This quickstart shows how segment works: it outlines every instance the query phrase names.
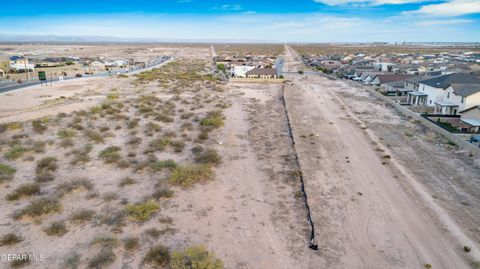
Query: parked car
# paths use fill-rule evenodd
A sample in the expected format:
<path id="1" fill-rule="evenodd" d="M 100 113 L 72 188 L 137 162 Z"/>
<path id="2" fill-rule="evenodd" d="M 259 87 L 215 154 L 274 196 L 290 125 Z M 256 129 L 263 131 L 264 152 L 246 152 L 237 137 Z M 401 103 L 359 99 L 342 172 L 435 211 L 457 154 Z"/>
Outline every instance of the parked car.
<path id="1" fill-rule="evenodd" d="M 82 77 L 82 74 L 77 73 L 76 76 L 77 77 Z"/>

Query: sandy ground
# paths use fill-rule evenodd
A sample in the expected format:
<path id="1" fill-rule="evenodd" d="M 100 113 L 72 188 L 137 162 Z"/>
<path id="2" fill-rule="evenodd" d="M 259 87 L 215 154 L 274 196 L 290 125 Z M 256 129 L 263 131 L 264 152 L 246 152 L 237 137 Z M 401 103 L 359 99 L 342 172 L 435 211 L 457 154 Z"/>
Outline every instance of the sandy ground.
<path id="1" fill-rule="evenodd" d="M 443 177 L 442 173 L 428 169 L 433 179 L 424 177 L 417 171 L 410 169 L 416 162 L 435 163 L 426 156 L 412 158 L 411 148 L 415 148 L 418 141 L 401 140 L 397 137 L 407 137 L 404 133 L 390 131 L 402 123 L 409 124 L 408 120 L 400 118 L 392 108 L 380 107 L 373 98 L 364 96 L 361 105 L 353 95 L 363 91 L 348 84 L 313 75 L 289 75 L 293 82 L 287 86 L 285 96 L 290 114 L 302 170 L 305 176 L 313 219 L 318 228 L 316 236 L 327 268 L 419 268 L 429 263 L 435 268 L 469 268 L 469 260 L 478 260 L 477 240 L 472 240 L 466 234 L 475 238 L 478 234 L 477 227 L 471 224 L 479 222 L 475 209 L 469 209 L 465 206 L 455 214 L 455 222 L 431 195 L 441 196 L 452 202 L 460 195 L 473 192 L 478 178 L 478 166 L 470 160 L 461 164 L 454 152 L 447 152 L 440 148 L 441 156 L 449 156 L 446 169 L 452 169 L 451 173 L 465 173 L 470 182 L 462 187 L 460 182 L 436 185 L 440 180 L 433 177 Z M 438 147 L 432 142 L 428 147 L 424 145 L 421 149 L 430 151 L 430 156 L 434 155 Z M 367 129 L 373 121 L 382 126 L 390 125 L 390 129 L 377 128 L 373 131 Z M 473 245 L 475 250 L 468 256 L 463 253 L 463 245 Z M 463 197 L 473 204 L 477 199 L 472 195 Z M 363 120 L 361 111 L 368 114 L 368 126 Z M 350 97 L 343 101 L 340 92 Z M 287 59 L 294 57 L 287 49 Z M 298 61 L 293 61 L 293 68 L 298 68 Z M 386 142 L 383 136 L 387 134 L 391 136 Z M 437 161 L 437 166 L 446 165 Z M 404 160 L 408 154 L 409 160 Z"/>
<path id="2" fill-rule="evenodd" d="M 27 132 L 33 140 L 54 141 L 42 154 L 27 153 L 31 157 L 8 162 L 18 168 L 13 182 L 0 185 L 2 197 L 21 184 L 32 180 L 35 170 L 35 160 L 45 156 L 57 156 L 60 165 L 54 182 L 43 184 L 41 196 L 50 195 L 58 183 L 85 176 L 94 184 L 94 191 L 78 190 L 61 198 L 63 212 L 32 220 L 15 221 L 6 216 L 0 224 L 0 233 L 17 232 L 26 238 L 16 246 L 0 246 L 2 252 L 41 252 L 48 257 L 48 263 L 35 263 L 25 268 L 64 268 L 64 259 L 74 253 L 81 254 L 82 269 L 97 250 L 90 245 L 92 238 L 101 235 L 110 235 L 120 239 L 130 236 L 138 236 L 142 246 L 135 252 L 126 252 L 121 246 L 115 247 L 116 260 L 106 268 L 142 268 L 142 259 L 149 247 L 161 243 L 176 251 L 191 245 L 203 244 L 225 262 L 225 268 L 422 268 L 428 263 L 434 268 L 469 268 L 469 262 L 478 260 L 478 229 L 480 205 L 478 201 L 479 160 L 471 160 L 413 122 L 403 117 L 362 90 L 341 81 L 334 81 L 315 75 L 300 75 L 289 73 L 285 96 L 300 165 L 296 163 L 282 99 L 282 84 L 258 83 L 230 83 L 221 86 L 224 91 L 212 91 L 213 85 L 188 85 L 188 89 L 175 94 L 155 82 L 139 85 L 132 83 L 132 79 L 104 78 L 69 81 L 46 88 L 31 88 L 0 95 L 0 123 L 15 121 L 28 121 L 65 112 L 67 117 L 50 125 L 48 131 L 42 134 L 31 133 L 31 127 L 2 134 L 2 140 Z M 129 160 L 143 161 L 148 157 L 141 152 L 152 138 L 143 134 L 143 129 L 150 119 L 134 112 L 135 100 L 140 94 L 150 94 L 177 104 L 174 123 L 160 123 L 162 130 L 154 136 L 160 136 L 169 131 L 178 132 L 182 123 L 199 124 L 194 120 L 180 118 L 180 114 L 190 110 L 201 117 L 208 111 L 227 102 L 232 105 L 222 111 L 226 121 L 223 127 L 210 133 L 210 138 L 201 145 L 216 149 L 222 157 L 222 162 L 215 170 L 215 179 L 186 189 L 171 187 L 175 192 L 173 198 L 160 201 L 161 210 L 145 223 L 129 223 L 119 232 L 100 222 L 100 217 L 122 210 L 124 201 L 133 202 L 149 196 L 156 183 L 165 179 L 166 172 L 135 171 L 131 168 L 120 169 L 103 163 L 98 157 L 99 151 L 108 146 L 121 144 L 123 157 Z M 113 92 L 120 93 L 120 99 L 128 108 L 129 117 L 140 119 L 138 131 L 125 129 L 126 121 L 101 118 L 95 120 L 83 119 L 85 126 L 93 129 L 108 126 L 104 144 L 94 145 L 91 155 L 92 160 L 84 165 L 71 167 L 69 151 L 58 146 L 56 131 L 79 116 L 72 112 L 100 104 Z M 67 223 L 69 232 L 61 237 L 47 236 L 43 231 L 45 225 L 54 220 L 67 220 L 71 212 L 82 208 L 94 208 L 97 216 L 90 222 L 80 225 Z M 308 248 L 309 230 L 298 174 L 299 168 L 303 172 L 319 248 L 316 252 Z M 179 163 L 192 162 L 191 148 L 198 129 L 181 133 L 188 145 L 181 154 L 169 150 L 155 153 L 157 159 L 172 159 Z M 177 57 L 185 59 L 208 59 L 216 52 L 207 46 L 193 46 L 179 50 Z M 285 46 L 286 68 L 292 71 L 304 68 L 293 50 Z M 15 202 L 2 202 L 0 208 L 7 216 L 26 205 L 31 198 L 23 198 Z M 132 176 L 137 183 L 120 188 L 117 183 L 126 176 Z M 156 238 L 146 235 L 149 228 L 157 228 L 165 233 Z M 75 139 L 75 149 L 85 144 L 87 139 L 79 135 Z M 134 135 L 143 139 L 137 146 L 126 144 Z M 110 201 L 102 197 L 114 191 L 119 197 Z M 472 247 L 470 254 L 463 253 L 464 244 Z M 124 156 L 129 152 L 137 153 L 132 160 Z M 201 105 L 189 102 L 200 97 Z M 3 145 L 0 160 L 8 146 Z M 117 132 L 115 125 L 123 126 Z"/>

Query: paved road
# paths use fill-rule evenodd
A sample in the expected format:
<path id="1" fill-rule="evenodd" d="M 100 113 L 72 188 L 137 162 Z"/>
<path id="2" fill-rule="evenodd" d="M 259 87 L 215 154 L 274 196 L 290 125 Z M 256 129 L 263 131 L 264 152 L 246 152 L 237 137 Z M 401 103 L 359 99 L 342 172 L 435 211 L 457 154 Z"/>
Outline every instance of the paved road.
<path id="1" fill-rule="evenodd" d="M 137 73 L 146 70 L 154 68 L 158 66 L 171 59 L 171 57 L 165 57 L 152 61 L 152 63 L 143 68 L 137 67 L 132 68 L 127 71 L 125 69 L 116 71 L 108 72 L 96 73 L 92 75 L 83 75 L 83 77 L 77 77 L 73 76 L 69 77 L 64 77 L 64 80 L 80 79 L 85 78 L 98 77 L 102 77 L 115 75 L 127 73 Z M 40 84 L 40 80 L 36 79 L 28 82 L 19 83 L 15 82 L 0 82 L 0 93 L 8 92 L 11 91 Z M 56 77 L 52 82 L 57 82 L 60 80 Z M 51 82 L 49 79 L 47 83 Z"/>

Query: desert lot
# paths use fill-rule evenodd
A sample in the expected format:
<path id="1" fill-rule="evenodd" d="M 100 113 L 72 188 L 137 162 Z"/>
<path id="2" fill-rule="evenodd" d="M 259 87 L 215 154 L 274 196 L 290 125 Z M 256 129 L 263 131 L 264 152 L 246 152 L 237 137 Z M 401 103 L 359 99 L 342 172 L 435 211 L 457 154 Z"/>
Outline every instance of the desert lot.
<path id="1" fill-rule="evenodd" d="M 211 57 L 213 52 L 210 46 L 168 47 L 178 58 L 157 69 L 126 77 L 92 78 L 66 81 L 45 87 L 36 86 L 0 95 L 0 206 L 4 216 L 0 226 L 0 254 L 30 253 L 44 257 L 42 261 L 0 261 L 2 268 L 188 268 L 193 256 L 208 260 L 208 268 L 478 268 L 480 262 L 478 225 L 480 221 L 480 160 L 449 144 L 447 140 L 424 128 L 419 123 L 405 117 L 372 96 L 361 87 L 313 74 L 303 75 L 289 73 L 287 83 L 245 83 L 224 81 L 213 74 Z M 319 250 L 308 249 L 310 232 L 301 184 L 303 178 Z M 287 70 L 295 71 L 301 66 L 298 55 L 287 45 L 284 52 Z"/>

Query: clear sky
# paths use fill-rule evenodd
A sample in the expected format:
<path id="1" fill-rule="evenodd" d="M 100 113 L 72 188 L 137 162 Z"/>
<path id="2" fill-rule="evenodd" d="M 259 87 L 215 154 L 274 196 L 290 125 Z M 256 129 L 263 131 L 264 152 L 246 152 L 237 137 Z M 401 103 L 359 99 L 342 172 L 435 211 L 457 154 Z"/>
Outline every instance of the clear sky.
<path id="1" fill-rule="evenodd" d="M 260 41 L 271 42 L 368 42 L 375 41 L 404 42 L 442 41 L 449 42 L 480 42 L 480 0 L 275 0 L 239 0 L 235 1 L 213 0 L 158 0 L 154 1 L 138 0 L 85 0 L 79 1 L 49 0 L 33 1 L 25 0 L 0 3 L 0 35 L 111 36 L 129 38 L 148 38 L 160 40 L 202 40 L 250 42 Z"/>

